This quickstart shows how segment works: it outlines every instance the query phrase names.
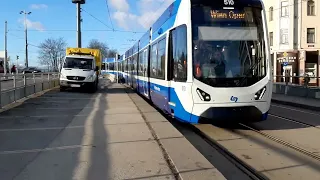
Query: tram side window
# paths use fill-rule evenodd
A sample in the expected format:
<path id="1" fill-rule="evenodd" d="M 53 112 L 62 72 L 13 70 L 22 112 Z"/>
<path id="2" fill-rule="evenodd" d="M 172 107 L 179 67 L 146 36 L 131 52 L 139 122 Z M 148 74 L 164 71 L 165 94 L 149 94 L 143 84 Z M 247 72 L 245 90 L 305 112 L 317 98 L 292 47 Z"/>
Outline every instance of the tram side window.
<path id="1" fill-rule="evenodd" d="M 143 59 L 142 55 L 143 51 L 140 51 L 139 54 L 138 67 L 138 75 L 140 76 L 144 75 L 142 73 L 142 57 Z"/>
<path id="2" fill-rule="evenodd" d="M 137 54 L 133 56 L 132 67 L 133 71 L 132 74 L 135 75 L 136 75 L 137 70 L 136 66 L 137 60 Z"/>
<path id="3" fill-rule="evenodd" d="M 138 57 L 138 52 L 135 56 L 135 75 L 138 75 L 139 68 L 137 67 L 139 67 L 138 62 L 139 62 L 138 59 L 139 55 Z"/>
<path id="4" fill-rule="evenodd" d="M 158 77 L 160 79 L 165 79 L 165 59 L 166 53 L 165 55 L 166 51 L 166 40 L 165 38 L 160 41 L 159 40 L 158 49 L 157 66 L 159 72 Z"/>
<path id="5" fill-rule="evenodd" d="M 131 59 L 131 74 L 134 74 L 134 56 L 132 56 Z"/>
<path id="6" fill-rule="evenodd" d="M 125 63 L 124 67 L 126 68 L 124 70 L 127 74 L 128 72 L 128 66 L 127 62 L 128 64 L 128 59 L 127 59 L 123 62 Z"/>
<path id="7" fill-rule="evenodd" d="M 158 77 L 157 64 L 157 43 L 156 43 L 153 45 L 152 46 L 150 60 L 151 62 L 150 75 L 152 78 L 156 78 Z"/>
<path id="8" fill-rule="evenodd" d="M 186 25 L 182 25 L 171 31 L 171 43 L 170 47 L 172 48 L 170 52 L 171 53 L 170 57 L 173 58 L 173 64 L 174 62 L 173 69 L 173 77 L 175 81 L 181 81 L 185 82 L 187 79 L 187 29 Z"/>

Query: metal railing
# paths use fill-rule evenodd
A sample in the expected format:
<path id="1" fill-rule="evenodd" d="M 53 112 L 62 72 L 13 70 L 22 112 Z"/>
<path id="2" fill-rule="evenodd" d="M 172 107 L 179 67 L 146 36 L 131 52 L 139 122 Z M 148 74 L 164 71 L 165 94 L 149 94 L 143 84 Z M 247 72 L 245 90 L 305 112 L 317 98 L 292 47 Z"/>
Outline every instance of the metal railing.
<path id="1" fill-rule="evenodd" d="M 273 92 L 276 93 L 294 96 L 303 97 L 313 98 L 320 99 L 320 77 L 308 76 L 309 75 L 303 76 L 288 76 L 290 75 L 285 76 L 281 75 L 276 75 L 278 76 L 274 76 L 273 83 L 274 81 Z"/>
<path id="2" fill-rule="evenodd" d="M 55 73 L 40 73 L 24 74 L 20 74 L 1 76 L 0 79 L 0 88 L 1 92 L 0 99 L 0 108 L 7 105 L 29 96 L 36 93 L 58 86 L 59 86 L 59 73 L 53 72 Z"/>

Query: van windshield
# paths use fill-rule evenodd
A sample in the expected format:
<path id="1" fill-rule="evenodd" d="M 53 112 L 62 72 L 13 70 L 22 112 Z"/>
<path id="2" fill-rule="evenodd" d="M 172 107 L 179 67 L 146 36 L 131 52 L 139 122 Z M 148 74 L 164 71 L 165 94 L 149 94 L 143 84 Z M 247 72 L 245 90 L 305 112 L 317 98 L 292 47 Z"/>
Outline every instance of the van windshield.
<path id="1" fill-rule="evenodd" d="M 67 68 L 80 69 L 88 69 L 93 70 L 93 59 L 85 58 L 76 58 L 66 57 L 65 62 L 63 68 Z"/>

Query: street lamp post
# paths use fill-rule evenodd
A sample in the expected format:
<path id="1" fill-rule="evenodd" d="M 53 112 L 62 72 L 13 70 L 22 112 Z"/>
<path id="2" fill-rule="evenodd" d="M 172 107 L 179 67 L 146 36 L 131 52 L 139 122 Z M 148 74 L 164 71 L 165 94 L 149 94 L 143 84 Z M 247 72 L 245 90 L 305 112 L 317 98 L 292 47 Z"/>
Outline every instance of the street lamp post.
<path id="1" fill-rule="evenodd" d="M 25 65 L 27 69 L 28 66 L 28 44 L 27 29 L 27 15 L 29 15 L 32 13 L 30 12 L 24 11 L 20 11 L 20 14 L 24 14 L 24 18 L 25 34 L 25 52 L 26 50 L 25 54 L 26 58 L 25 56 Z"/>
<path id="2" fill-rule="evenodd" d="M 77 8 L 77 44 L 78 48 L 81 48 L 82 44 L 81 46 L 81 40 L 82 42 L 81 37 L 81 4 L 85 4 L 85 0 L 72 0 L 72 3 L 76 4 Z"/>

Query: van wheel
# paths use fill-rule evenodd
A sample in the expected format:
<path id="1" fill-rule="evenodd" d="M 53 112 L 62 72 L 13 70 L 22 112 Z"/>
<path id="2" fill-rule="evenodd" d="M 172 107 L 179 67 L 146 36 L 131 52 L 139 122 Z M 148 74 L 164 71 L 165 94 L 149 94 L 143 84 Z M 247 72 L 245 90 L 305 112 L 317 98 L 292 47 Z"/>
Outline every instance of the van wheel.
<path id="1" fill-rule="evenodd" d="M 64 92 L 66 89 L 64 87 L 60 87 L 60 92 Z"/>
<path id="2" fill-rule="evenodd" d="M 93 83 L 89 86 L 91 86 L 89 91 L 91 92 L 89 93 L 95 93 L 97 90 L 97 83 L 95 83 L 97 82 Z"/>

